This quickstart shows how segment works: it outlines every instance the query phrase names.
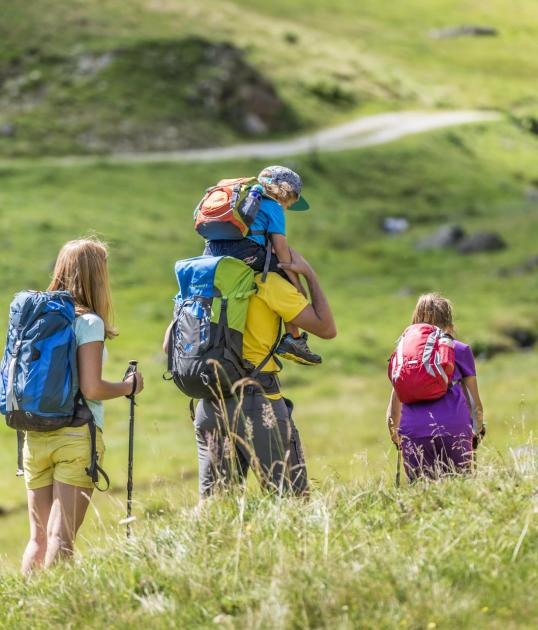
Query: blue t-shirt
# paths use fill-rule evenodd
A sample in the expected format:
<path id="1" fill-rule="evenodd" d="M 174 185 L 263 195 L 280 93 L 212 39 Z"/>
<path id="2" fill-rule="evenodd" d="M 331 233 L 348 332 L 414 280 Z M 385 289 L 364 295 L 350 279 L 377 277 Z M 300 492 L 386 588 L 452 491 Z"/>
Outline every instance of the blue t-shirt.
<path id="1" fill-rule="evenodd" d="M 255 219 L 250 228 L 251 231 L 262 231 L 271 234 L 279 234 L 286 235 L 285 217 L 284 210 L 281 205 L 272 199 L 263 196 Z M 263 234 L 257 235 L 249 235 L 248 238 L 261 245 L 265 245 L 266 240 Z"/>

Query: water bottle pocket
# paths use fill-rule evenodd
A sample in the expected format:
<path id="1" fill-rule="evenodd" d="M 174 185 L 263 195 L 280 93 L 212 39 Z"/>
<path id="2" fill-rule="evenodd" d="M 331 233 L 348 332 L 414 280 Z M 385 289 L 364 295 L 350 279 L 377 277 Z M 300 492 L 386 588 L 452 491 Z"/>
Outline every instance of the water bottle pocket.
<path id="1" fill-rule="evenodd" d="M 178 347 L 178 355 L 181 357 L 197 357 L 206 349 L 209 343 L 210 339 L 211 305 L 205 302 L 193 301 L 184 303 L 181 308 L 178 315 L 176 343 Z"/>

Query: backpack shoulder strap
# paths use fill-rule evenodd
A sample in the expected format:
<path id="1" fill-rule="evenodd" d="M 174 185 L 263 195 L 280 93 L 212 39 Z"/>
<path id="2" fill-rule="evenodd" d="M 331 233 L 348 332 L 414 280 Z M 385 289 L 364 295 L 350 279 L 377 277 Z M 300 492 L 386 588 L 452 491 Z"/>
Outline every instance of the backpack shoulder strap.
<path id="1" fill-rule="evenodd" d="M 85 468 L 85 471 L 92 481 L 95 488 L 99 491 L 103 492 L 109 489 L 110 485 L 110 481 L 107 474 L 98 463 L 98 455 L 96 445 L 96 433 L 97 429 L 93 415 L 80 389 L 75 398 L 75 413 L 74 420 L 75 426 L 82 426 L 87 423 L 90 434 L 90 462 L 89 466 Z M 101 488 L 98 484 L 100 474 L 104 480 L 106 486 Z"/>
<path id="2" fill-rule="evenodd" d="M 266 237 L 267 238 L 266 245 L 266 252 L 263 271 L 262 274 L 262 278 L 261 280 L 264 284 L 266 281 L 270 266 L 272 253 L 272 238 L 268 233 Z"/>
<path id="3" fill-rule="evenodd" d="M 277 333 L 275 340 L 269 352 L 255 369 L 251 372 L 250 376 L 255 379 L 267 364 L 271 358 L 275 358 L 274 359 L 277 365 L 281 370 L 282 365 L 278 359 L 274 355 L 279 344 L 280 340 L 281 333 L 282 319 L 280 319 L 279 322 Z"/>
<path id="4" fill-rule="evenodd" d="M 90 465 L 85 469 L 87 474 L 91 479 L 95 488 L 100 492 L 104 492 L 108 490 L 110 486 L 110 481 L 106 472 L 98 465 L 98 456 L 96 446 L 96 426 L 93 418 L 88 423 L 91 441 L 91 452 Z M 98 485 L 99 479 L 99 475 L 101 475 L 106 485 L 105 487 L 101 487 Z"/>

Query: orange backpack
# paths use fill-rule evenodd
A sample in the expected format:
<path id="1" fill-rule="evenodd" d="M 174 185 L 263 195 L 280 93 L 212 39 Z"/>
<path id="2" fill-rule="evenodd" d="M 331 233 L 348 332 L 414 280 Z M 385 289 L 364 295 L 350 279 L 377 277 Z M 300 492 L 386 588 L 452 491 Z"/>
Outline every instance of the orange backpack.
<path id="1" fill-rule="evenodd" d="M 195 229 L 200 235 L 209 240 L 238 240 L 247 236 L 249 228 L 240 212 L 241 206 L 253 184 L 257 181 L 255 177 L 224 179 L 219 181 L 216 186 L 209 188 L 197 206 L 194 213 Z"/>

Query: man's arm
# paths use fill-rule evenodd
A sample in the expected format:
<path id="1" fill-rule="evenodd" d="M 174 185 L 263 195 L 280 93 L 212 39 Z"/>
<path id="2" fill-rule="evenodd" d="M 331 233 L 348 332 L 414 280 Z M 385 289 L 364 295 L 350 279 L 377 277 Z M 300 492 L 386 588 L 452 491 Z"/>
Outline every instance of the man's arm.
<path id="1" fill-rule="evenodd" d="M 334 338 L 337 334 L 335 322 L 330 307 L 314 271 L 307 261 L 297 252 L 290 248 L 291 256 L 291 263 L 280 263 L 279 266 L 286 271 L 291 271 L 303 276 L 307 283 L 310 295 L 311 303 L 306 307 L 293 319 L 291 323 L 296 326 L 321 338 L 328 339 Z"/>

